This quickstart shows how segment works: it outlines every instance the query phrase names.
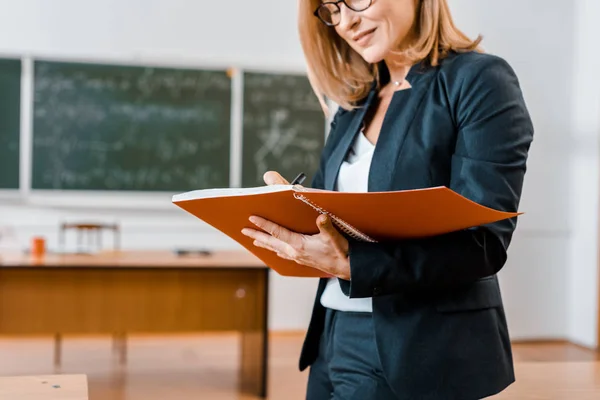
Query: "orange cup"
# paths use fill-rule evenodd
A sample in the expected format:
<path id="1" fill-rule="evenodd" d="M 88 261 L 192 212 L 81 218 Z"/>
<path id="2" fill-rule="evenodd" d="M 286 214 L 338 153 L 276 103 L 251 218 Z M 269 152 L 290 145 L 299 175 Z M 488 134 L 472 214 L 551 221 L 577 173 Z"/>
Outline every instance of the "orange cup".
<path id="1" fill-rule="evenodd" d="M 46 245 L 45 238 L 43 237 L 37 237 L 37 236 L 32 238 L 31 245 L 31 252 L 32 256 L 37 257 L 41 257 L 45 255 L 46 249 Z"/>

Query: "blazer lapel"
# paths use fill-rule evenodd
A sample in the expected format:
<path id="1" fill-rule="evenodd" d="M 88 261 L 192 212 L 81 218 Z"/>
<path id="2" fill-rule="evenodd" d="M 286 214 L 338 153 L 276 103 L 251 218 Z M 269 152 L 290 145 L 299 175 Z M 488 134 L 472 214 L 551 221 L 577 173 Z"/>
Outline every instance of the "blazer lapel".
<path id="1" fill-rule="evenodd" d="M 337 146 L 333 151 L 327 162 L 325 170 L 325 190 L 334 190 L 340 167 L 356 135 L 359 131 L 366 112 L 372 103 L 377 92 L 374 87 L 370 92 L 365 102 L 360 108 L 356 110 L 352 120 Z"/>
<path id="2" fill-rule="evenodd" d="M 429 88 L 432 79 L 435 74 L 435 69 L 430 69 L 424 72 L 418 71 L 420 64 L 416 64 L 411 69 L 406 78 L 412 87 L 395 93 L 387 110 L 375 148 L 369 174 L 369 191 L 386 191 L 390 189 L 397 167 L 397 160 L 409 130 L 425 94 Z"/>

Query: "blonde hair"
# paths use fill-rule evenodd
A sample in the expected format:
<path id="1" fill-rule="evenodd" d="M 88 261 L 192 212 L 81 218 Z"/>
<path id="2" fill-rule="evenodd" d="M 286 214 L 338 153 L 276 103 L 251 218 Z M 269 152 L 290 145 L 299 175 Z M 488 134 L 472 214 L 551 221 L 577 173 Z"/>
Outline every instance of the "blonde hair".
<path id="1" fill-rule="evenodd" d="M 325 101 L 325 96 L 344 109 L 351 109 L 370 92 L 374 80 L 380 81 L 379 66 L 368 63 L 338 35 L 333 27 L 326 26 L 313 14 L 322 0 L 299 0 L 299 36 L 306 60 L 309 80 L 325 113 L 329 114 L 329 109 Z M 455 26 L 446 0 L 416 0 L 416 15 L 413 30 L 415 38 L 409 49 L 402 50 L 403 59 L 411 65 L 425 60 L 431 66 L 435 66 L 452 51 L 458 52 L 481 51 L 479 47 L 482 37 L 471 40 Z"/>

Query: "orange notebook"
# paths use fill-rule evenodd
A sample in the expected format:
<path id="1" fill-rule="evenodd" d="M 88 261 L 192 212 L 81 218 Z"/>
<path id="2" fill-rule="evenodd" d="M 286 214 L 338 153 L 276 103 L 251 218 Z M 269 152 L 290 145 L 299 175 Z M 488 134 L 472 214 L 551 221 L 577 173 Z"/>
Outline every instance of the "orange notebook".
<path id="1" fill-rule="evenodd" d="M 308 277 L 326 277 L 323 272 L 279 257 L 271 251 L 254 246 L 252 239 L 240 233 L 244 227 L 257 228 L 247 220 L 252 215 L 263 217 L 296 232 L 307 234 L 319 233 L 316 223 L 317 217 L 322 213 L 328 214 L 338 228 L 358 240 L 373 242 L 411 238 L 427 237 L 494 222 L 520 215 L 520 212 L 502 212 L 475 203 L 445 187 L 439 187 L 401 191 L 354 193 L 321 190 L 289 185 L 274 185 L 254 188 L 241 188 L 211 189 L 192 191 L 173 196 L 172 203 L 229 236 L 255 255 L 271 268 L 283 276 Z"/>

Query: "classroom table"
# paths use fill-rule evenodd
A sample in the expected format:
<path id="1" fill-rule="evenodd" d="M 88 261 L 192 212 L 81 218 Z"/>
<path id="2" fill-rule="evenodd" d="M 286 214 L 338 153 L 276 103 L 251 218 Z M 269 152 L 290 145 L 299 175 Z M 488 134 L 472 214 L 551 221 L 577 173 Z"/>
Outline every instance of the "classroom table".
<path id="1" fill-rule="evenodd" d="M 0 399 L 13 400 L 88 400 L 88 394 L 87 379 L 85 375 L 60 375 L 0 377 Z"/>
<path id="2" fill-rule="evenodd" d="M 127 334 L 158 334 L 235 331 L 240 333 L 240 391 L 266 398 L 268 350 L 268 268 L 257 258 L 247 251 L 218 251 L 205 255 L 179 255 L 166 251 L 123 251 L 87 255 L 67 254 L 48 254 L 42 257 L 14 254 L 0 254 L 0 335 L 53 335 L 59 339 L 64 335 L 91 334 L 107 334 L 122 338 L 121 351 Z M 57 347 L 55 357 L 60 357 L 60 346 Z"/>

